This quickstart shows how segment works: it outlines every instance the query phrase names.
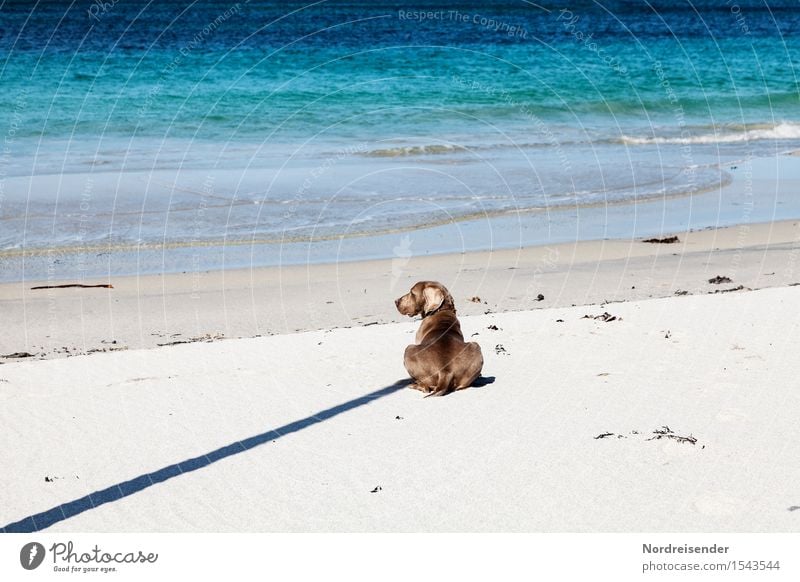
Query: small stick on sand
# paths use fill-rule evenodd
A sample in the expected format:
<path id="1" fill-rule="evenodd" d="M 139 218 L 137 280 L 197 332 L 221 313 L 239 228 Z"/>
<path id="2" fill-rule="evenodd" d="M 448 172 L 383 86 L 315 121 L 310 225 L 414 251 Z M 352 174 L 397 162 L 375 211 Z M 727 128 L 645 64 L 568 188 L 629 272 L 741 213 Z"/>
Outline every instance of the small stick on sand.
<path id="1" fill-rule="evenodd" d="M 672 244 L 680 242 L 679 238 L 676 236 L 670 236 L 672 237 L 658 238 L 654 238 L 646 239 L 642 241 L 643 243 L 660 244 Z"/>
<path id="2" fill-rule="evenodd" d="M 60 285 L 53 285 L 39 286 L 31 287 L 31 290 L 49 289 L 62 288 L 106 288 L 113 289 L 113 285 L 109 284 L 97 284 L 93 285 L 77 284 L 64 284 Z"/>

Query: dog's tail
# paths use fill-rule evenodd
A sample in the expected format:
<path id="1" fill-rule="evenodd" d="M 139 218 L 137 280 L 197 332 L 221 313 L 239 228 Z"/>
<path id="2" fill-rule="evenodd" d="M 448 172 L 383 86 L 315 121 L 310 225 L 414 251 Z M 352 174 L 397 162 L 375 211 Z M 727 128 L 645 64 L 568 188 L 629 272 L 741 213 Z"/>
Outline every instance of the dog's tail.
<path id="1" fill-rule="evenodd" d="M 437 384 L 436 389 L 432 392 L 426 395 L 425 398 L 432 396 L 443 396 L 453 391 L 453 378 L 454 374 L 451 372 L 446 372 L 444 373 L 440 373 Z"/>

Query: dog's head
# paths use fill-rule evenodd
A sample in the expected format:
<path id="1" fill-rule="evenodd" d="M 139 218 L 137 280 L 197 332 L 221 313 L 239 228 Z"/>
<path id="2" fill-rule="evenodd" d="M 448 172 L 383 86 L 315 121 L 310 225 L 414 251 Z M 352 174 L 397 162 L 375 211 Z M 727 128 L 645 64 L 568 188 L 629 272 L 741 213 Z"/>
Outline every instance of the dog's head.
<path id="1" fill-rule="evenodd" d="M 455 312 L 454 302 L 452 297 L 448 290 L 440 283 L 431 281 L 422 281 L 415 284 L 408 293 L 395 300 L 395 305 L 400 313 L 412 317 L 421 314 L 423 318 L 435 312 L 442 310 L 451 310 Z"/>

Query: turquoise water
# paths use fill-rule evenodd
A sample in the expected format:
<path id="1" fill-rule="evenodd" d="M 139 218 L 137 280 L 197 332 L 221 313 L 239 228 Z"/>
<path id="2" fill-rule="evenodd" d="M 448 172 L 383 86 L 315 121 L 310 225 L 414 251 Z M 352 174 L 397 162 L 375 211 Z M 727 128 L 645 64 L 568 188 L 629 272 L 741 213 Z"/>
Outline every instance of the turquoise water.
<path id="1" fill-rule="evenodd" d="M 59 248 L 129 249 L 141 246 L 310 240 L 393 231 L 519 210 L 565 208 L 683 195 L 718 187 L 728 179 L 725 168 L 738 161 L 800 148 L 800 105 L 797 70 L 800 59 L 800 14 L 794 2 L 574 3 L 568 11 L 547 3 L 505 2 L 455 3 L 321 2 L 316 4 L 124 2 L 79 5 L 6 3 L 0 9 L 0 187 L 0 253 Z"/>

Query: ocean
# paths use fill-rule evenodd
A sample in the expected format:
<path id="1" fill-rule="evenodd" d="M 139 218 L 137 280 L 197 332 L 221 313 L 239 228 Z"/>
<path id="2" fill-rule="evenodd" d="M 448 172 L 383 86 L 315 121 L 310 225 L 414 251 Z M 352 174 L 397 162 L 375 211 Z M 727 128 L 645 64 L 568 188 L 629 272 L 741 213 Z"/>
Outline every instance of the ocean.
<path id="1" fill-rule="evenodd" d="M 274 263 L 276 254 L 259 252 L 260 246 L 379 236 L 508 214 L 615 205 L 688 196 L 718 188 L 730 180 L 729 169 L 742 161 L 800 149 L 800 12 L 795 1 L 573 2 L 568 9 L 548 2 L 279 2 L 92 2 L 3 2 L 0 11 L 0 260 L 3 280 L 41 276 L 53 261 L 68 262 L 78 271 L 128 273 L 166 269 L 164 260 L 141 263 L 141 251 L 250 245 L 248 264 Z"/>

